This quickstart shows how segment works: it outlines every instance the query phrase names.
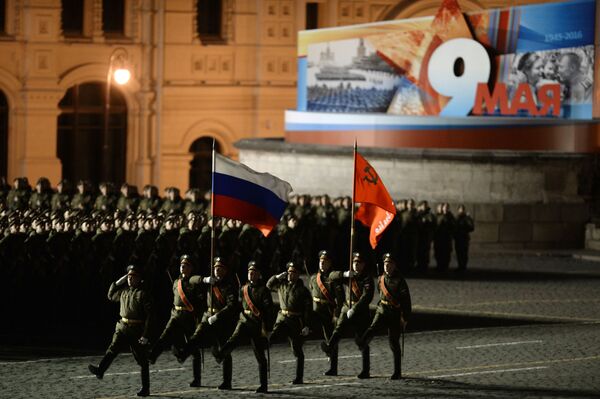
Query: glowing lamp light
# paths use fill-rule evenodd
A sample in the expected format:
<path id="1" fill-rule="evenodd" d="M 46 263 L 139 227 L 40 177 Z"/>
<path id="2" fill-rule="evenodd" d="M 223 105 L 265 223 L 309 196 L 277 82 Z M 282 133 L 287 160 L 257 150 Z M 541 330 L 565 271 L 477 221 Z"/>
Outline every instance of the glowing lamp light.
<path id="1" fill-rule="evenodd" d="M 127 69 L 121 68 L 114 70 L 114 76 L 113 74 L 114 79 L 117 84 L 122 85 L 126 84 L 130 80 L 131 74 L 131 72 Z"/>

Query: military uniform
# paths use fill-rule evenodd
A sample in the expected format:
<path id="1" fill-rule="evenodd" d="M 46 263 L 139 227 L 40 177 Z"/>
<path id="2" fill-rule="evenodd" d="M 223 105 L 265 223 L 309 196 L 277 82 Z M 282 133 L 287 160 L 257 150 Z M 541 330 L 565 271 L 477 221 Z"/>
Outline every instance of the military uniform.
<path id="1" fill-rule="evenodd" d="M 171 312 L 170 318 L 158 340 L 153 348 L 149 357 L 150 363 L 154 364 L 156 360 L 167 346 L 172 344 L 181 349 L 191 337 L 195 330 L 197 325 L 197 315 L 201 315 L 206 308 L 203 304 L 205 299 L 205 288 L 202 282 L 201 276 L 184 276 L 180 275 L 173 283 L 172 289 L 173 295 L 173 306 Z M 201 357 L 198 351 L 193 351 L 193 380 L 189 386 L 197 387 L 201 386 Z M 189 262 L 189 258 L 184 255 L 181 262 Z"/>
<path id="2" fill-rule="evenodd" d="M 327 272 L 320 272 L 310 277 L 309 284 L 309 288 L 312 296 L 313 306 L 313 313 L 317 323 L 322 330 L 325 341 L 329 341 L 332 335 L 335 326 L 334 321 L 340 314 L 341 308 L 344 300 L 343 295 L 343 290 L 339 283 L 332 281 L 330 277 L 332 271 L 328 270 Z M 330 369 L 324 375 L 337 375 L 338 365 L 338 350 L 337 345 L 331 348 L 329 359 L 330 359 Z M 324 260 L 329 258 L 329 254 L 326 250 L 319 253 L 319 258 Z"/>
<path id="3" fill-rule="evenodd" d="M 207 295 L 207 310 L 204 314 L 201 322 L 197 327 L 194 333 L 182 350 L 176 352 L 178 360 L 183 363 L 190 354 L 199 347 L 205 348 L 213 346 L 213 353 L 218 353 L 220 347 L 224 345 L 228 337 L 230 337 L 235 327 L 237 318 L 239 312 L 238 289 L 237 283 L 233 282 L 229 277 L 224 277 L 211 284 L 207 281 L 208 277 L 203 279 L 205 286 L 208 286 L 209 292 Z M 218 389 L 231 389 L 232 371 L 232 359 L 230 354 L 223 357 L 223 381 Z M 219 258 L 215 259 L 215 268 L 224 266 Z"/>
<path id="4" fill-rule="evenodd" d="M 458 265 L 458 270 L 462 271 L 466 269 L 468 261 L 468 256 L 470 240 L 470 233 L 474 231 L 474 222 L 472 218 L 469 214 L 463 212 L 458 214 L 455 221 L 454 236 L 454 243 Z"/>
<path id="5" fill-rule="evenodd" d="M 377 330 L 382 327 L 386 327 L 388 331 L 389 344 L 393 354 L 394 362 L 394 372 L 391 379 L 399 379 L 401 375 L 401 357 L 400 336 L 404 329 L 405 324 L 410 316 L 412 308 L 410 294 L 406 281 L 400 276 L 398 271 L 394 270 L 391 274 L 385 273 L 379 277 L 377 284 L 380 296 L 375 315 L 371 324 L 359 342 L 363 346 L 368 345 Z M 384 256 L 384 269 L 386 266 L 386 262 L 393 262 L 389 253 Z"/>
<path id="6" fill-rule="evenodd" d="M 111 284 L 108 293 L 109 301 L 120 303 L 120 315 L 121 319 L 117 322 L 112 341 L 98 367 L 91 365 L 87 368 L 101 380 L 103 375 L 117 355 L 129 347 L 141 369 L 142 388 L 137 396 L 149 396 L 149 369 L 147 351 L 145 346 L 151 326 L 153 313 L 151 297 L 146 291 L 142 283 L 137 286 L 123 285 L 125 276 L 119 281 Z M 128 266 L 128 275 L 139 274 L 139 269 L 133 266 Z"/>
<path id="7" fill-rule="evenodd" d="M 303 333 L 306 334 L 308 328 L 306 326 L 311 310 L 311 298 L 310 293 L 299 278 L 293 283 L 285 279 L 286 272 L 273 276 L 268 281 L 266 285 L 269 290 L 273 291 L 277 291 L 279 297 L 280 309 L 276 319 L 270 339 L 273 340 L 281 336 L 287 336 L 290 341 L 293 353 L 296 358 L 296 376 L 292 383 L 295 384 L 302 384 L 304 372 L 304 357 L 303 346 L 304 340 Z M 292 270 L 298 271 L 292 262 L 288 262 L 288 273 Z"/>
<path id="8" fill-rule="evenodd" d="M 436 267 L 438 271 L 443 271 L 448 269 L 451 257 L 452 249 L 452 238 L 454 226 L 454 217 L 449 211 L 446 213 L 438 213 L 436 216 L 436 228 L 434 238 L 434 254 L 436 261 Z"/>
<path id="9" fill-rule="evenodd" d="M 271 292 L 267 289 L 262 280 L 259 279 L 255 282 L 248 281 L 240 290 L 240 295 L 242 306 L 242 310 L 236 327 L 232 335 L 222 348 L 219 355 L 221 359 L 229 355 L 238 346 L 243 337 L 249 337 L 251 341 L 255 356 L 259 366 L 259 372 L 260 386 L 256 392 L 267 392 L 267 370 L 268 366 L 265 354 L 268 343 L 266 338 L 266 334 L 273 305 Z M 257 270 L 255 262 L 249 262 L 249 270 Z"/>
<path id="10" fill-rule="evenodd" d="M 430 260 L 431 245 L 436 223 L 434 216 L 430 211 L 426 204 L 422 202 L 421 208 L 417 213 L 417 267 L 419 271 L 425 271 L 428 269 Z"/>
<path id="11" fill-rule="evenodd" d="M 350 286 L 348 289 L 348 295 L 345 303 L 342 309 L 335 328 L 330 339 L 326 344 L 322 345 L 322 349 L 330 356 L 333 348 L 337 345 L 345 330 L 351 326 L 354 331 L 356 339 L 362 337 L 370 324 L 370 314 L 369 305 L 373 298 L 374 290 L 373 279 L 368 273 L 365 266 L 362 272 L 351 279 L 343 275 L 346 273 L 337 271 L 330 274 L 330 279 Z M 358 378 L 369 378 L 370 362 L 370 352 L 368 344 L 360 347 L 362 358 L 362 370 Z M 357 253 L 353 253 L 353 262 L 363 262 L 362 257 Z M 351 317 L 348 317 L 348 312 L 352 309 Z"/>

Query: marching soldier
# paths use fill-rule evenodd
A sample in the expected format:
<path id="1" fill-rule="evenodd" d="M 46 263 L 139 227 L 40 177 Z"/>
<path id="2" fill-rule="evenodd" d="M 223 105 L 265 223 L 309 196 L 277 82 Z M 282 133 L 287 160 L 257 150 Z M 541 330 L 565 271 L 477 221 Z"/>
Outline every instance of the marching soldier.
<path id="1" fill-rule="evenodd" d="M 379 277 L 378 286 L 380 297 L 375 315 L 370 326 L 359 341 L 360 346 L 364 346 L 368 345 L 375 333 L 381 326 L 385 326 L 388 331 L 389 344 L 393 354 L 394 362 L 394 371 L 391 377 L 393 381 L 401 378 L 401 362 L 402 350 L 400 344 L 400 336 L 404 332 L 407 321 L 411 313 L 411 300 L 409 290 L 406 281 L 400 276 L 395 262 L 390 253 L 383 254 L 384 274 Z"/>
<path id="2" fill-rule="evenodd" d="M 321 348 L 328 356 L 331 356 L 332 350 L 339 342 L 343 333 L 349 326 L 353 326 L 355 337 L 361 338 L 369 326 L 370 320 L 370 316 L 369 305 L 373 297 L 374 291 L 373 280 L 366 269 L 366 264 L 360 253 L 354 252 L 352 262 L 352 271 L 334 272 L 330 273 L 330 279 L 334 281 L 340 281 L 344 284 L 349 284 L 347 300 L 343 307 L 335 328 L 329 341 L 322 343 Z M 370 352 L 368 344 L 360 346 L 362 358 L 362 371 L 357 377 L 361 379 L 370 378 Z"/>
<path id="3" fill-rule="evenodd" d="M 221 361 L 233 351 L 240 343 L 242 337 L 247 336 L 250 338 L 254 352 L 259 368 L 259 375 L 260 385 L 256 390 L 257 393 L 266 393 L 268 390 L 268 380 L 267 375 L 268 369 L 268 365 L 265 353 L 268 343 L 266 337 L 266 331 L 273 305 L 270 291 L 265 287 L 255 261 L 251 261 L 248 265 L 248 282 L 241 288 L 240 293 L 243 311 L 240 315 L 237 325 L 233 334 L 218 353 L 217 361 Z"/>
<path id="4" fill-rule="evenodd" d="M 174 350 L 179 363 L 183 363 L 188 356 L 199 347 L 213 347 L 213 354 L 218 354 L 219 347 L 223 346 L 234 330 L 239 310 L 238 295 L 238 286 L 227 275 L 227 269 L 220 257 L 214 259 L 214 276 L 206 277 L 201 280 L 206 284 L 210 284 L 209 288 L 210 292 L 207 297 L 208 308 L 192 336 L 182 350 Z M 226 390 L 231 389 L 232 373 L 232 359 L 230 353 L 217 360 L 222 360 L 223 380 L 217 389 Z"/>
<path id="5" fill-rule="evenodd" d="M 304 337 L 309 334 L 309 329 L 306 325 L 311 308 L 311 297 L 309 292 L 299 277 L 299 271 L 293 262 L 287 262 L 287 271 L 271 277 L 268 281 L 266 285 L 269 290 L 278 292 L 280 308 L 270 339 L 271 342 L 275 337 L 286 336 L 289 338 L 292 348 L 293 353 L 296 358 L 296 376 L 291 384 L 303 384 L 304 366 L 304 356 L 303 349 Z"/>
<path id="6" fill-rule="evenodd" d="M 332 267 L 332 263 L 330 253 L 323 249 L 319 254 L 319 272 L 311 277 L 309 285 L 313 301 L 313 309 L 317 322 L 321 326 L 325 342 L 330 339 L 334 329 L 334 319 L 339 317 L 343 300 L 343 291 L 339 285 L 330 279 L 330 274 Z M 333 376 L 337 375 L 338 367 L 338 348 L 336 343 L 331 349 L 330 354 L 330 368 L 323 374 L 329 376 Z"/>
<path id="7" fill-rule="evenodd" d="M 164 349 L 172 344 L 179 348 L 183 346 L 192 335 L 196 327 L 196 314 L 202 314 L 205 293 L 203 288 L 201 276 L 192 276 L 193 270 L 193 266 L 191 259 L 188 255 L 183 255 L 180 260 L 180 276 L 173 283 L 173 307 L 171 311 L 171 316 L 158 340 L 152 350 L 149 356 L 149 363 L 154 364 Z M 201 387 L 201 356 L 197 350 L 192 353 L 193 359 L 193 380 L 190 384 L 191 387 Z"/>
<path id="8" fill-rule="evenodd" d="M 142 389 L 136 394 L 141 397 L 150 395 L 149 368 L 146 346 L 149 342 L 147 337 L 150 330 L 152 314 L 152 305 L 151 298 L 144 288 L 140 271 L 136 266 L 130 264 L 127 268 L 127 274 L 111 285 L 108 292 L 108 299 L 114 302 L 120 302 L 120 319 L 117 323 L 115 332 L 112 341 L 99 365 L 88 365 L 89 371 L 101 380 L 105 372 L 117 355 L 129 346 L 136 361 L 141 368 Z"/>

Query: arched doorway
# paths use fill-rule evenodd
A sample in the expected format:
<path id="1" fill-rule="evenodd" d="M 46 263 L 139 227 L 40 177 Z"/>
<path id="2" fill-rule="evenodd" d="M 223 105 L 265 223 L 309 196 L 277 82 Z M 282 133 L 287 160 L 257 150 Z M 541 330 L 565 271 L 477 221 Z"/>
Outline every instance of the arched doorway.
<path id="1" fill-rule="evenodd" d="M 9 116 L 8 103 L 6 97 L 2 91 L 0 91 L 0 177 L 7 177 L 8 157 L 8 114 Z"/>
<path id="2" fill-rule="evenodd" d="M 213 139 L 209 137 L 203 137 L 194 141 L 191 145 L 189 150 L 194 156 L 193 160 L 190 162 L 189 187 L 192 188 L 198 188 L 203 191 L 210 190 L 211 186 L 212 160 L 212 149 Z M 219 153 L 221 152 L 220 146 L 218 142 L 215 142 L 215 151 Z"/>
<path id="3" fill-rule="evenodd" d="M 111 87 L 108 111 L 105 105 L 106 84 L 99 82 L 90 82 L 73 86 L 67 92 L 59 104 L 61 112 L 58 118 L 58 133 L 57 154 L 62 163 L 62 177 L 74 181 L 82 179 L 90 180 L 94 184 L 104 181 L 111 181 L 118 185 L 125 182 L 127 129 L 127 107 L 124 97 L 115 86 Z"/>

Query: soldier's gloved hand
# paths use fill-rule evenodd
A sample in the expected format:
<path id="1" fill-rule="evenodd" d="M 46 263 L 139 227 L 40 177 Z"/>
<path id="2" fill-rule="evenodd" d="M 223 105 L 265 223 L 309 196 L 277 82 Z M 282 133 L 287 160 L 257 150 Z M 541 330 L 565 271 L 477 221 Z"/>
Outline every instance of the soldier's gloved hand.
<path id="1" fill-rule="evenodd" d="M 344 271 L 343 276 L 343 277 L 347 278 L 351 278 L 356 276 L 356 272 L 352 270 L 348 270 L 350 271 Z"/>
<path id="2" fill-rule="evenodd" d="M 142 345 L 147 345 L 149 344 L 149 340 L 145 337 L 140 337 L 142 338 L 139 338 L 138 342 Z"/>
<path id="3" fill-rule="evenodd" d="M 287 279 L 287 272 L 283 272 L 277 275 L 277 279 L 281 280 L 286 279 Z"/>
<path id="4" fill-rule="evenodd" d="M 355 312 L 354 308 L 350 308 L 347 312 L 347 316 L 349 319 L 352 318 L 352 317 Z"/>
<path id="5" fill-rule="evenodd" d="M 118 279 L 115 284 L 118 286 L 119 286 L 123 284 L 127 281 L 127 274 L 125 274 L 125 275 Z"/>
<path id="6" fill-rule="evenodd" d="M 217 315 L 213 315 L 209 317 L 208 320 L 209 325 L 211 325 L 215 323 L 217 319 Z"/>
<path id="7" fill-rule="evenodd" d="M 310 331 L 309 332 L 309 327 L 305 326 L 306 327 L 302 328 L 301 333 L 302 336 L 308 336 Z"/>
<path id="8" fill-rule="evenodd" d="M 201 280 L 205 283 L 208 284 L 213 284 L 217 281 L 211 276 L 207 277 L 205 277 Z"/>

